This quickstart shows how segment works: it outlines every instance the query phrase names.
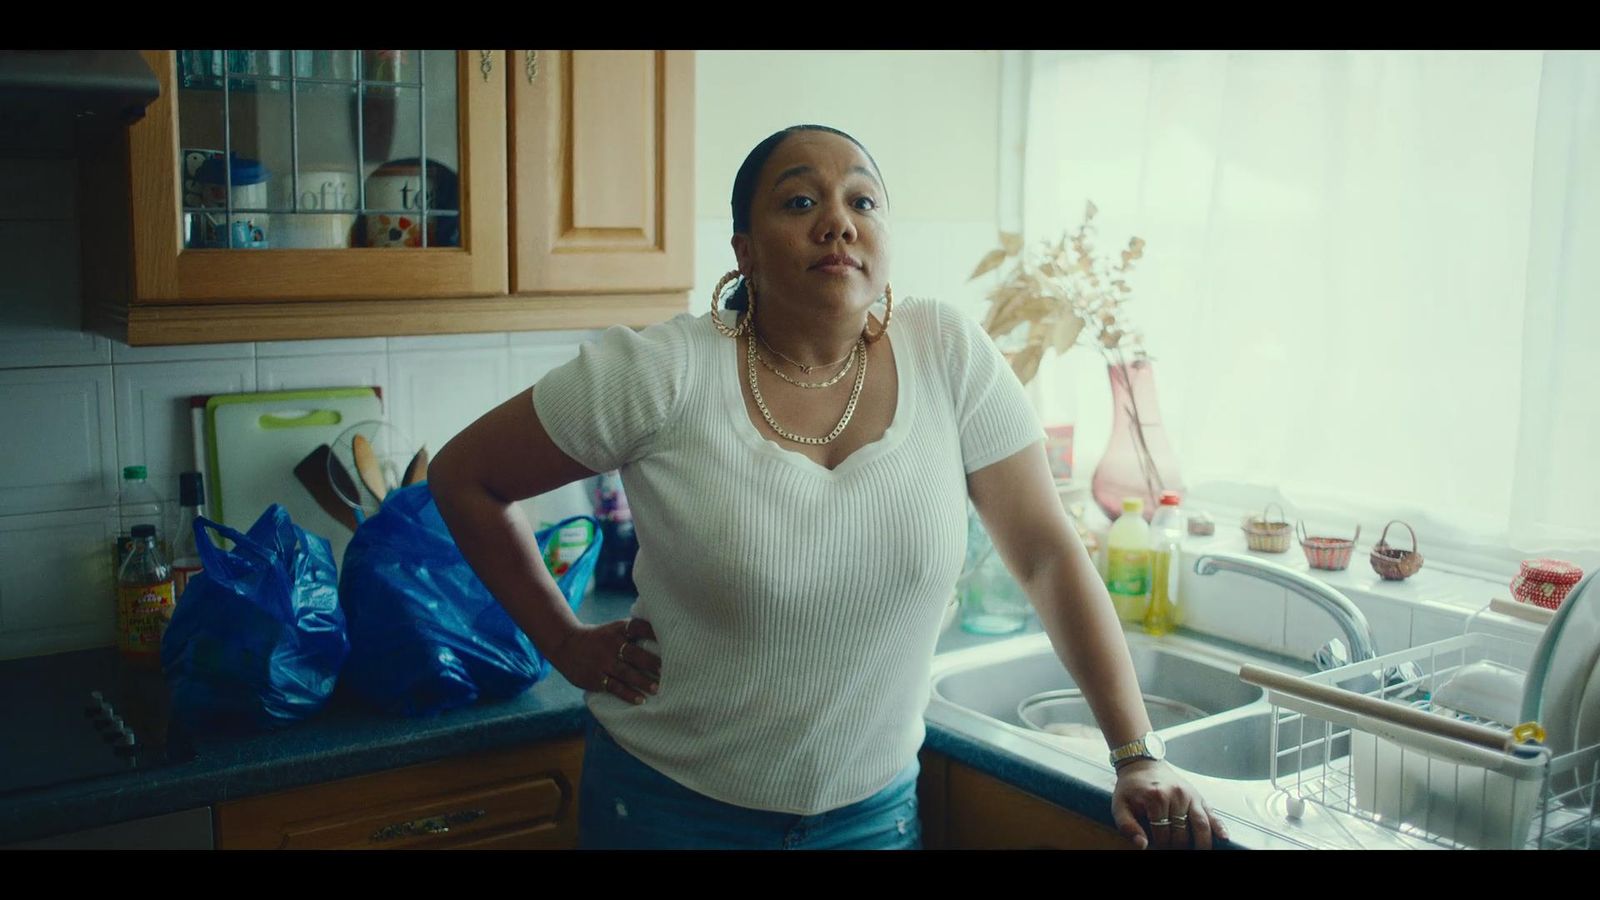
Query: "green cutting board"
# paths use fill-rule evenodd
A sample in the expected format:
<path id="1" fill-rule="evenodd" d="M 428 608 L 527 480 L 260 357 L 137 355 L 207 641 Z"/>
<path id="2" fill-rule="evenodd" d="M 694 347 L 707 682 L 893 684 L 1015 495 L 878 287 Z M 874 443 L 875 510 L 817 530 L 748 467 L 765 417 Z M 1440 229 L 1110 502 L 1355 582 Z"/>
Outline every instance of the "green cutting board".
<path id="1" fill-rule="evenodd" d="M 211 396 L 206 405 L 206 428 L 211 479 L 207 489 L 213 517 L 240 531 L 247 530 L 273 502 L 283 504 L 296 524 L 331 541 L 336 561 L 340 560 L 352 533 L 323 510 L 294 474 L 294 467 L 320 444 L 332 444 L 337 436 L 356 423 L 383 418 L 382 403 L 375 387 L 349 387 Z"/>

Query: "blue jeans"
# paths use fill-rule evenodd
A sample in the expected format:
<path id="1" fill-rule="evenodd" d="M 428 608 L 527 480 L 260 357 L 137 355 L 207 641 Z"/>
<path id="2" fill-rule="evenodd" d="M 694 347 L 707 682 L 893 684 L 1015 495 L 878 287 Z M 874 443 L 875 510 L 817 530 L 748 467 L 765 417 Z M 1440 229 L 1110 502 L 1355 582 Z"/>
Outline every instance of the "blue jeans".
<path id="1" fill-rule="evenodd" d="M 588 719 L 579 798 L 579 849 L 922 849 L 916 789 L 921 764 L 915 759 L 881 791 L 856 803 L 810 816 L 749 808 L 726 803 L 693 791 L 653 769 L 622 748 L 592 716 Z"/>

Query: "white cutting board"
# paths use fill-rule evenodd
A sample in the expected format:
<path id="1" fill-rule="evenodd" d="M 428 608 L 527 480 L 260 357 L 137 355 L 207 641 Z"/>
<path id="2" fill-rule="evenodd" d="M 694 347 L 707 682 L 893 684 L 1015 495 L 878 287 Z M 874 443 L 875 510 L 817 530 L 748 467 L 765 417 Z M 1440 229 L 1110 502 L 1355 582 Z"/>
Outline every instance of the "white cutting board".
<path id="1" fill-rule="evenodd" d="M 325 512 L 294 474 L 294 469 L 318 444 L 331 444 L 344 431 L 356 423 L 382 418 L 382 403 L 375 387 L 350 387 L 212 396 L 206 403 L 206 421 L 212 477 L 208 485 L 208 505 L 214 518 L 242 532 L 247 530 L 273 502 L 282 504 L 298 526 L 330 540 L 336 563 L 340 563 L 352 533 Z"/>

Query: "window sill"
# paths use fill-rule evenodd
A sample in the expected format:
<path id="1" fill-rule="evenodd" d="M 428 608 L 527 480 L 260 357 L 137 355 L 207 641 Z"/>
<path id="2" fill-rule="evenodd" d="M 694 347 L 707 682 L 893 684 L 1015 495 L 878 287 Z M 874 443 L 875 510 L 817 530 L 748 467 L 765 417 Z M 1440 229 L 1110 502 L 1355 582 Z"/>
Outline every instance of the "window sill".
<path id="1" fill-rule="evenodd" d="M 1487 611 L 1491 598 L 1511 596 L 1506 580 L 1426 561 L 1420 572 L 1401 582 L 1386 581 L 1373 571 L 1368 560 L 1369 546 L 1357 545 L 1347 569 L 1339 571 L 1312 570 L 1297 544 L 1282 554 L 1250 551 L 1241 530 L 1220 524 L 1216 534 L 1208 537 L 1186 536 L 1179 596 L 1188 628 L 1298 658 L 1309 658 L 1322 643 L 1339 633 L 1330 617 L 1313 604 L 1295 599 L 1285 590 L 1267 582 L 1231 573 L 1202 576 L 1194 574 L 1194 559 L 1207 552 L 1237 553 L 1286 567 L 1341 592 L 1362 611 L 1372 629 L 1380 653 L 1394 652 L 1464 633 L 1471 619 L 1475 630 L 1485 630 L 1529 645 L 1537 641 L 1543 626 Z"/>

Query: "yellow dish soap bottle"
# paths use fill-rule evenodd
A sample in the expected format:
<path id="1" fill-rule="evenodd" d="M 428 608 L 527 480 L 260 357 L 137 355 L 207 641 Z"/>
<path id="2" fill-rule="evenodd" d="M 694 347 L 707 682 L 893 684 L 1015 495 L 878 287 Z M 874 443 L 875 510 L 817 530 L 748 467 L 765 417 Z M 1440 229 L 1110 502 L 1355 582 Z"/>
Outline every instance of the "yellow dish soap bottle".
<path id="1" fill-rule="evenodd" d="M 1146 631 L 1154 635 L 1167 634 L 1179 625 L 1181 609 L 1179 598 L 1183 520 L 1179 505 L 1180 498 L 1177 492 L 1167 491 L 1162 494 L 1159 508 L 1150 524 L 1152 577 L 1150 601 L 1143 625 Z"/>
<path id="2" fill-rule="evenodd" d="M 1150 544 L 1150 529 L 1142 514 L 1143 503 L 1140 498 L 1130 497 L 1123 500 L 1123 512 L 1112 526 L 1107 537 L 1107 587 L 1119 619 L 1126 623 L 1142 623 L 1147 613 L 1151 575 Z"/>

